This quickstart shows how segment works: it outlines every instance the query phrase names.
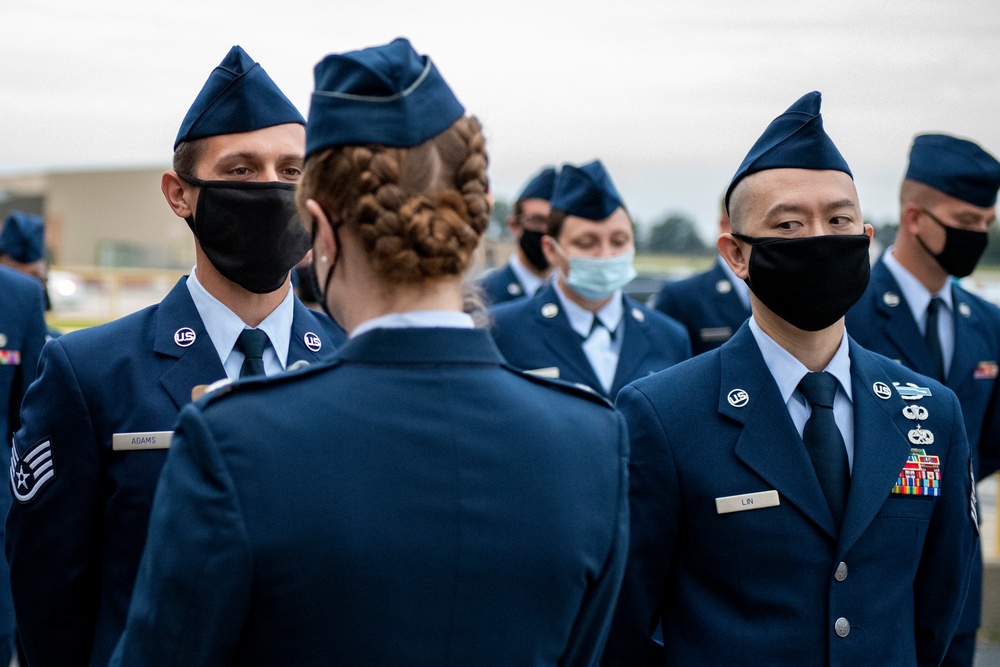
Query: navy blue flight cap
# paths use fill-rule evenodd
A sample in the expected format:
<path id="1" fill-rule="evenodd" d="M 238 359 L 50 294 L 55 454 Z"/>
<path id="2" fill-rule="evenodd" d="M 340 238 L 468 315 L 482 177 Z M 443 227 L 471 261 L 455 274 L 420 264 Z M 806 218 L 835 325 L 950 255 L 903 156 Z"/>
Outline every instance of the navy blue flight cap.
<path id="1" fill-rule="evenodd" d="M 568 164 L 563 166 L 557 177 L 551 201 L 551 209 L 560 210 L 570 215 L 594 221 L 606 220 L 617 208 L 625 206 L 622 199 L 603 165 L 598 159 L 588 164 L 578 167 Z"/>
<path id="2" fill-rule="evenodd" d="M 552 167 L 547 167 L 531 179 L 518 197 L 518 201 L 522 201 L 526 199 L 538 199 L 546 201 L 551 201 L 557 176 L 556 168 Z"/>
<path id="3" fill-rule="evenodd" d="M 306 134 L 306 158 L 320 149 L 341 145 L 357 145 L 372 144 L 402 148 L 417 146 L 445 131 L 465 114 L 465 110 L 428 56 L 418 55 L 406 38 L 398 38 L 389 44 L 341 54 L 329 54 L 314 67 L 315 89 L 312 95 Z"/>
<path id="4" fill-rule="evenodd" d="M 19 211 L 13 211 L 7 218 L 0 233 L 0 252 L 21 263 L 29 263 L 41 259 L 44 255 L 44 225 L 42 217 Z"/>
<path id="5" fill-rule="evenodd" d="M 853 178 L 848 164 L 824 129 L 820 112 L 821 93 L 814 91 L 801 97 L 782 114 L 773 120 L 751 149 L 734 175 L 725 196 L 726 209 L 728 213 L 731 193 L 739 182 L 748 175 L 765 170 L 781 168 L 792 168 L 843 171 Z"/>
<path id="6" fill-rule="evenodd" d="M 304 118 L 261 67 L 239 46 L 233 46 L 222 62 L 212 72 L 183 120 L 174 145 L 174 151 L 180 143 L 217 135 L 243 133 L 283 124 L 292 123 L 305 124 Z"/>
<path id="7" fill-rule="evenodd" d="M 985 208 L 995 206 L 1000 185 L 1000 163 L 974 142 L 940 134 L 924 134 L 916 137 L 911 149 L 909 164 L 905 178 L 923 183 L 953 197 L 973 205 Z"/>

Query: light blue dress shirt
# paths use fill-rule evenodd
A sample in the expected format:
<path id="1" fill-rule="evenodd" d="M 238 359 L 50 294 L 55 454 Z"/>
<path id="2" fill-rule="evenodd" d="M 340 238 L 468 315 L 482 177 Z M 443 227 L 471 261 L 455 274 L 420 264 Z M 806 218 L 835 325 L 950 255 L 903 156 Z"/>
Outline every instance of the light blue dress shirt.
<path id="1" fill-rule="evenodd" d="M 761 330 L 752 316 L 749 325 L 766 364 L 777 384 L 781 395 L 800 437 L 812 408 L 797 388 L 798 384 L 809 371 L 801 362 Z M 849 467 L 853 470 L 854 444 L 854 421 L 848 338 L 845 332 L 835 354 L 825 369 L 837 379 L 838 387 L 834 402 L 834 417 L 846 446 Z"/>
<path id="2" fill-rule="evenodd" d="M 192 299 L 208 334 L 214 345 L 229 379 L 238 380 L 244 356 L 235 346 L 240 333 L 248 327 L 238 316 L 206 290 L 197 279 L 196 272 L 193 268 L 186 283 Z M 290 287 L 283 301 L 255 328 L 263 330 L 268 336 L 270 344 L 264 349 L 263 360 L 265 375 L 270 376 L 284 371 L 287 361 L 294 311 L 294 295 Z"/>

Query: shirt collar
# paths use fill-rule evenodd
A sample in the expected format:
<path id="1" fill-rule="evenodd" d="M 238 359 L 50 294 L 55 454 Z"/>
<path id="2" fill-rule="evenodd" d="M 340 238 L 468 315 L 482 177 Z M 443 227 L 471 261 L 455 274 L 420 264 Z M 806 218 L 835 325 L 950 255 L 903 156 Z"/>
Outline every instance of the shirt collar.
<path id="1" fill-rule="evenodd" d="M 366 332 L 380 328 L 392 329 L 397 328 L 450 328 L 471 329 L 475 327 L 473 319 L 469 314 L 457 311 L 443 310 L 425 310 L 400 313 L 391 313 L 368 320 L 357 326 L 350 334 L 350 338 L 354 338 Z"/>
<path id="2" fill-rule="evenodd" d="M 193 269 L 186 283 L 192 299 L 208 334 L 216 349 L 223 364 L 233 350 L 239 335 L 247 325 L 232 311 L 204 288 L 198 280 L 195 269 Z M 292 324 L 294 317 L 294 295 L 289 285 L 285 298 L 257 327 L 266 333 L 282 368 L 286 367 Z"/>
<path id="3" fill-rule="evenodd" d="M 530 271 L 520 260 L 517 254 L 515 253 L 510 256 L 508 264 L 523 288 L 525 295 L 530 296 L 534 295 L 541 286 L 545 283 L 545 279 L 539 277 Z"/>
<path id="4" fill-rule="evenodd" d="M 765 333 L 756 322 L 755 318 L 751 316 L 749 326 L 766 364 L 777 384 L 784 403 L 787 404 L 803 378 L 809 371 L 802 363 Z M 849 349 L 848 339 L 845 333 L 835 354 L 824 370 L 831 373 L 837 380 L 848 399 L 852 401 Z"/>
<path id="5" fill-rule="evenodd" d="M 607 304 L 594 314 L 567 298 L 559 286 L 558 281 L 553 281 L 553 285 L 574 331 L 584 338 L 589 336 L 593 327 L 595 317 L 599 318 L 604 325 L 611 332 L 616 332 L 624 315 L 624 308 L 621 290 L 616 290 Z"/>
<path id="6" fill-rule="evenodd" d="M 883 255 L 883 262 L 899 286 L 916 322 L 922 322 L 932 297 L 937 297 L 941 299 L 950 313 L 953 309 L 952 291 L 950 287 L 950 280 L 946 280 L 945 284 L 938 292 L 933 294 L 895 258 L 893 252 L 894 246 L 890 246 Z"/>

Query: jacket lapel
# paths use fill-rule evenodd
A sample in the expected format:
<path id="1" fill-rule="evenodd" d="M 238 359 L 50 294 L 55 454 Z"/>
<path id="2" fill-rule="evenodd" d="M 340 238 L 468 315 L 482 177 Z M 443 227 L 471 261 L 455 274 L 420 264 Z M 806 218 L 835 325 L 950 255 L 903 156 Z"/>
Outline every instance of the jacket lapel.
<path id="1" fill-rule="evenodd" d="M 159 382 L 179 410 L 191 400 L 192 389 L 197 385 L 210 384 L 227 376 L 215 348 L 206 331 L 186 285 L 186 278 L 182 278 L 161 302 L 157 309 L 154 353 L 177 359 L 159 378 Z"/>
<path id="2" fill-rule="evenodd" d="M 885 502 L 911 450 L 907 436 L 912 424 L 902 413 L 905 402 L 894 389 L 886 400 L 875 395 L 874 385 L 880 382 L 892 389 L 892 378 L 883 372 L 869 353 L 851 339 L 850 350 L 855 429 L 853 466 L 850 491 L 839 543 L 839 554 L 846 553 L 866 529 Z"/>
<path id="3" fill-rule="evenodd" d="M 744 426 L 735 448 L 735 455 L 777 490 L 782 502 L 789 502 L 834 539 L 837 535 L 832 514 L 820 487 L 814 469 L 773 378 L 763 359 L 749 326 L 743 325 L 730 342 L 721 348 L 721 375 L 719 412 Z"/>
<path id="4" fill-rule="evenodd" d="M 962 290 L 953 287 L 953 318 L 955 335 L 954 348 L 946 385 L 961 397 L 969 397 L 973 392 L 970 386 L 974 381 L 974 373 L 969 369 L 975 369 L 980 361 L 997 361 L 992 357 L 996 354 L 982 348 L 982 341 L 991 339 L 985 329 L 987 325 L 982 319 L 979 311 L 971 307 Z"/>
<path id="5" fill-rule="evenodd" d="M 292 327 L 286 364 L 286 369 L 296 362 L 304 361 L 310 364 L 331 357 L 336 347 L 338 342 L 333 340 L 326 330 L 319 322 L 316 316 L 300 302 L 298 298 L 295 297 Z"/>
<path id="6" fill-rule="evenodd" d="M 554 288 L 550 285 L 545 285 L 535 298 L 533 317 L 544 332 L 542 342 L 560 366 L 564 366 L 582 378 L 584 383 L 603 395 L 603 388 L 583 350 L 580 337 L 572 328 Z M 554 316 L 548 317 L 544 314 L 551 312 L 550 304 L 556 307 L 557 311 Z"/>
<path id="7" fill-rule="evenodd" d="M 880 333 L 891 342 L 903 364 L 917 372 L 925 374 L 932 373 L 932 361 L 924 339 L 913 317 L 910 307 L 897 283 L 881 259 L 872 270 L 872 289 L 874 293 L 876 311 L 879 315 Z"/>
<path id="8" fill-rule="evenodd" d="M 623 386 L 632 380 L 637 378 L 638 369 L 647 358 L 651 348 L 649 340 L 649 326 L 644 317 L 640 320 L 635 317 L 635 312 L 640 312 L 636 303 L 631 301 L 628 297 L 623 297 L 623 305 L 624 309 L 622 321 L 620 326 L 624 326 L 624 335 L 610 395 L 615 397 Z"/>

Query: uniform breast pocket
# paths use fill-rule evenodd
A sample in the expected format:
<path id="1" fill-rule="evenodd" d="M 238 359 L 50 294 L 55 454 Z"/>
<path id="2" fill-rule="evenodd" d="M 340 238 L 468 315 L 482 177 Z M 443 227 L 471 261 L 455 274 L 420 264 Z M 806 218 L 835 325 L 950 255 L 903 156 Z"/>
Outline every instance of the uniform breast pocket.
<path id="1" fill-rule="evenodd" d="M 934 510 L 936 497 L 925 496 L 890 494 L 877 516 L 879 518 L 902 518 L 921 519 L 929 521 Z"/>

